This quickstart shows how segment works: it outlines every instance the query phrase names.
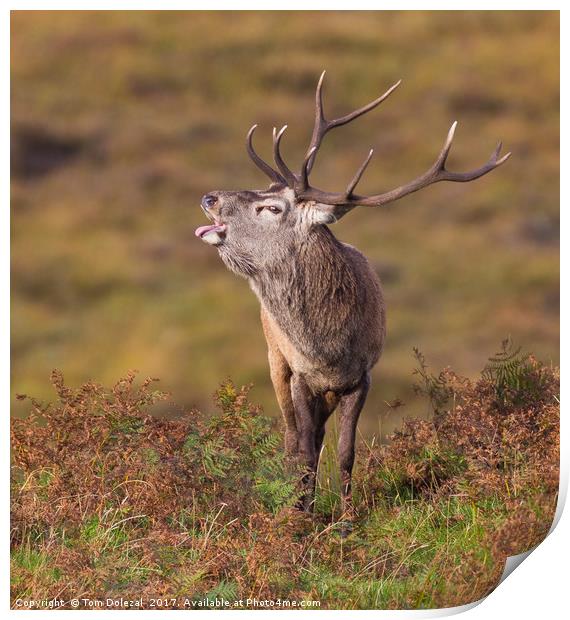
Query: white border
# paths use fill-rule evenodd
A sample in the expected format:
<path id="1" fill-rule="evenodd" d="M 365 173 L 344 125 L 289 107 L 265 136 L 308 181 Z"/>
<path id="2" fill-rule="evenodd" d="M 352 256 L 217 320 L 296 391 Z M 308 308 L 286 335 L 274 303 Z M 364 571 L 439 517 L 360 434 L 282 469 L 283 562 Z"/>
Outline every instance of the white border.
<path id="1" fill-rule="evenodd" d="M 309 7 L 306 1 L 290 0 L 286 2 L 235 2 L 212 0 L 206 4 L 165 0 L 159 3 L 141 0 L 137 2 L 116 0 L 84 3 L 80 7 L 71 2 L 11 1 L 4 11 L 0 38 L 3 61 L 2 72 L 3 96 L 1 100 L 3 124 L 2 131 L 2 150 L 3 172 L 1 186 L 5 200 L 2 216 L 5 221 L 0 230 L 0 254 L 2 258 L 2 323 L 6 328 L 2 330 L 1 383 L 7 407 L 4 417 L 4 438 L 7 443 L 9 435 L 10 380 L 9 335 L 9 238 L 9 150 L 10 10 L 98 9 L 153 10 L 159 9 L 238 10 L 342 10 L 347 8 L 358 10 L 561 10 L 561 2 L 532 3 L 524 0 L 504 2 L 481 0 L 475 4 L 462 2 L 433 2 L 428 6 L 421 2 L 352 2 L 348 5 L 334 0 L 313 2 Z M 384 618 L 439 617 L 471 609 L 466 613 L 470 619 L 487 618 L 491 615 L 523 617 L 558 617 L 560 611 L 566 608 L 567 570 L 565 553 L 570 539 L 570 518 L 567 511 L 562 513 L 568 482 L 568 425 L 562 421 L 561 488 L 557 527 L 531 554 L 531 559 L 523 563 L 486 599 L 478 604 L 445 610 L 407 611 L 369 610 L 349 613 L 380 615 Z M 1 576 L 5 594 L 3 608 L 10 615 L 19 613 L 9 609 L 9 548 L 5 543 Z M 63 611 L 44 611 L 41 616 L 74 618 L 85 612 L 67 610 Z M 561 324 L 561 368 L 566 366 L 568 340 L 566 331 Z M 6 449 L 3 470 L 4 490 L 9 490 L 9 455 Z M 4 536 L 9 533 L 9 504 L 6 498 L 5 510 L 1 513 Z M 562 316 L 567 316 L 570 309 L 564 286 L 561 297 Z M 197 610 L 192 612 L 193 617 L 210 619 L 218 612 Z M 91 611 L 90 616 L 108 618 L 122 611 Z M 561 11 L 561 31 L 563 35 L 569 34 L 565 11 Z M 561 208 L 561 229 L 563 236 L 567 228 L 567 214 Z M 561 243 L 561 267 L 567 262 L 568 255 L 565 245 Z M 567 45 L 561 36 L 561 58 L 563 67 Z M 144 611 L 145 618 L 156 617 L 161 611 Z M 298 615 L 299 611 L 279 611 L 280 618 L 292 614 Z M 563 88 L 561 110 L 568 104 L 568 98 Z M 274 611 L 257 611 L 256 616 L 266 616 Z M 310 613 L 341 614 L 341 610 Z M 561 119 L 561 135 L 565 135 L 565 122 Z M 562 149 L 561 164 L 564 171 L 564 150 Z M 224 615 L 228 613 L 249 613 L 237 611 L 223 611 Z M 188 612 L 172 610 L 173 615 Z M 561 204 L 565 203 L 561 194 Z"/>

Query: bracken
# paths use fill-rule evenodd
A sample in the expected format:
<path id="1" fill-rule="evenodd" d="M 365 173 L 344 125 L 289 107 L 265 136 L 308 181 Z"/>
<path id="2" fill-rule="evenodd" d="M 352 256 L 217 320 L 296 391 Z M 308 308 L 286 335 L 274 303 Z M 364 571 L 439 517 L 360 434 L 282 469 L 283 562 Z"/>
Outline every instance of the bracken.
<path id="1" fill-rule="evenodd" d="M 209 417 L 193 411 L 168 419 L 152 417 L 148 409 L 168 395 L 156 390 L 154 378 L 137 383 L 132 372 L 109 390 L 90 382 L 75 391 L 66 386 L 59 371 L 51 376 L 59 401 L 46 406 L 33 400 L 30 417 L 12 422 L 12 598 L 45 599 L 83 597 L 103 600 L 107 597 L 142 598 L 146 608 L 151 597 L 177 597 L 174 606 L 187 607 L 192 601 L 241 598 L 319 600 L 322 608 L 419 608 L 462 604 L 480 598 L 495 587 L 507 556 L 530 549 L 544 538 L 552 521 L 557 499 L 559 468 L 559 373 L 528 356 L 516 372 L 525 373 L 510 384 L 503 382 L 500 391 L 489 372 L 476 381 L 459 378 L 449 368 L 436 376 L 442 399 L 427 394 L 435 409 L 431 420 L 407 420 L 387 445 L 359 447 L 354 491 L 357 514 L 353 533 L 346 541 L 340 535 L 338 500 L 333 482 L 321 480 L 320 494 L 332 495 L 331 502 L 319 501 L 313 518 L 292 508 L 298 499 L 300 472 L 284 460 L 279 432 L 273 432 L 272 421 L 247 401 L 247 389 L 225 382 L 216 393 L 217 413 Z M 424 361 L 422 380 L 426 389 L 431 385 Z"/>

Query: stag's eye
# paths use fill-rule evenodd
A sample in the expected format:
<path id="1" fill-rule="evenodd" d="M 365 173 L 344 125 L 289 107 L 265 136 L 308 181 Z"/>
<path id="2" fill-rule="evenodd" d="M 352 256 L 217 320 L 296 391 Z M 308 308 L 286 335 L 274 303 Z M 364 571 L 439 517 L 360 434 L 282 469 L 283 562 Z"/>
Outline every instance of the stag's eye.
<path id="1" fill-rule="evenodd" d="M 281 208 L 273 205 L 266 205 L 260 206 L 262 205 L 254 207 L 257 215 L 258 215 L 265 209 L 269 211 L 273 214 L 276 215 L 282 212 Z"/>

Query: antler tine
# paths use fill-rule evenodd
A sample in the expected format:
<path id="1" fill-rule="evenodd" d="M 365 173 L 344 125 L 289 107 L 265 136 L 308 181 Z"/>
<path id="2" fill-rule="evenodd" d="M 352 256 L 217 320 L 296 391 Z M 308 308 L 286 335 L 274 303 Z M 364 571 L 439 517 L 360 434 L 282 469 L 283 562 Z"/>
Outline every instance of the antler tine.
<path id="1" fill-rule="evenodd" d="M 371 149 L 367 157 L 351 181 L 348 185 L 345 194 L 348 199 L 352 196 L 353 192 L 372 158 L 375 149 Z"/>
<path id="2" fill-rule="evenodd" d="M 399 80 L 386 91 L 386 92 L 376 99 L 368 104 L 344 116 L 329 122 L 330 128 L 343 125 L 368 112 L 375 108 L 387 98 L 403 81 Z"/>
<path id="3" fill-rule="evenodd" d="M 296 176 L 288 167 L 285 163 L 280 153 L 280 142 L 283 135 L 287 128 L 285 124 L 278 133 L 275 127 L 273 129 L 273 152 L 274 160 L 282 175 L 285 179 L 288 186 L 294 188 L 298 185 L 298 180 Z"/>
<path id="4" fill-rule="evenodd" d="M 452 143 L 457 125 L 457 121 L 455 121 L 450 128 L 445 144 L 435 165 L 435 177 L 433 182 L 444 180 L 459 182 L 467 182 L 478 178 L 489 172 L 502 164 L 511 156 L 511 152 L 509 152 L 499 159 L 499 155 L 502 147 L 502 142 L 499 142 L 488 161 L 481 167 L 472 171 L 464 173 L 457 173 L 446 170 L 445 165 Z"/>
<path id="5" fill-rule="evenodd" d="M 307 170 L 310 175 L 316 156 L 318 150 L 324 137 L 329 130 L 346 124 L 372 110 L 381 103 L 401 84 L 402 80 L 398 81 L 379 97 L 366 105 L 350 113 L 336 119 L 327 120 L 324 115 L 322 96 L 322 88 L 326 71 L 323 71 L 319 80 L 316 91 L 315 106 L 315 122 L 311 141 L 307 151 L 308 164 Z"/>
<path id="6" fill-rule="evenodd" d="M 324 116 L 322 96 L 322 88 L 324 80 L 326 74 L 326 70 L 323 70 L 318 82 L 315 95 L 315 119 L 313 131 L 310 144 L 307 150 L 304 167 L 307 171 L 307 176 L 311 172 L 316 154 L 322 140 L 324 133 L 320 135 L 322 127 L 326 122 Z"/>
<path id="7" fill-rule="evenodd" d="M 310 149 L 303 162 L 301 169 L 300 176 L 297 189 L 300 191 L 305 191 L 309 186 L 308 181 L 309 167 L 309 163 L 313 155 L 316 152 L 317 148 L 316 146 Z"/>
<path id="8" fill-rule="evenodd" d="M 436 172 L 440 172 L 442 178 L 438 180 L 467 181 L 474 180 L 505 162 L 511 156 L 510 152 L 505 155 L 499 160 L 498 158 L 503 142 L 499 142 L 495 150 L 485 165 L 471 172 L 465 173 L 455 173 L 447 171 L 445 166 L 452 144 L 458 122 L 455 120 L 450 129 L 446 141 L 432 169 Z"/>
<path id="9" fill-rule="evenodd" d="M 284 177 L 275 170 L 268 164 L 255 152 L 252 141 L 254 132 L 259 125 L 254 124 L 247 133 L 246 144 L 247 151 L 250 157 L 257 167 L 261 170 L 274 182 L 280 184 L 286 184 Z"/>
<path id="10" fill-rule="evenodd" d="M 454 121 L 449 129 L 447 137 L 443 147 L 434 165 L 434 169 L 439 169 L 443 170 L 449 154 L 453 141 L 455 133 L 458 123 L 458 121 Z"/>

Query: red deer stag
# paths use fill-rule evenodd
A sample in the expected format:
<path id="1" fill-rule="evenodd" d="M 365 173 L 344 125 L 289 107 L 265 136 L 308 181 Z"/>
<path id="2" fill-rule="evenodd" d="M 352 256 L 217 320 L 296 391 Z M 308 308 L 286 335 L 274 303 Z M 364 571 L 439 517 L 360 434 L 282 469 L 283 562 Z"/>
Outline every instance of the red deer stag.
<path id="1" fill-rule="evenodd" d="M 325 118 L 322 99 L 324 71 L 316 88 L 316 113 L 312 137 L 299 172 L 295 174 L 283 160 L 279 147 L 286 127 L 273 132 L 274 169 L 255 152 L 252 141 L 257 124 L 248 131 L 246 145 L 251 160 L 272 180 L 268 190 L 213 191 L 203 196 L 200 206 L 212 223 L 196 229 L 196 236 L 217 249 L 222 260 L 229 269 L 248 280 L 261 305 L 261 320 L 267 343 L 271 378 L 285 423 L 285 450 L 304 465 L 302 509 L 310 511 L 313 507 L 317 467 L 328 417 L 339 407 L 338 455 L 342 482 L 342 510 L 347 520 L 352 515 L 351 482 L 357 421 L 369 392 L 371 370 L 380 357 L 385 339 L 385 306 L 380 282 L 372 266 L 357 249 L 338 240 L 328 228 L 356 206 L 379 207 L 439 181 L 469 182 L 486 174 L 507 161 L 510 152 L 500 158 L 501 142 L 485 165 L 471 172 L 459 173 L 446 170 L 446 163 L 457 126 L 453 122 L 441 152 L 431 167 L 415 180 L 387 192 L 371 196 L 358 195 L 355 189 L 372 157 L 372 149 L 342 194 L 324 191 L 310 185 L 309 176 L 323 139 L 329 131 L 348 123 L 377 107 L 400 85 L 398 81 L 381 96 L 362 108 L 333 120 Z"/>

